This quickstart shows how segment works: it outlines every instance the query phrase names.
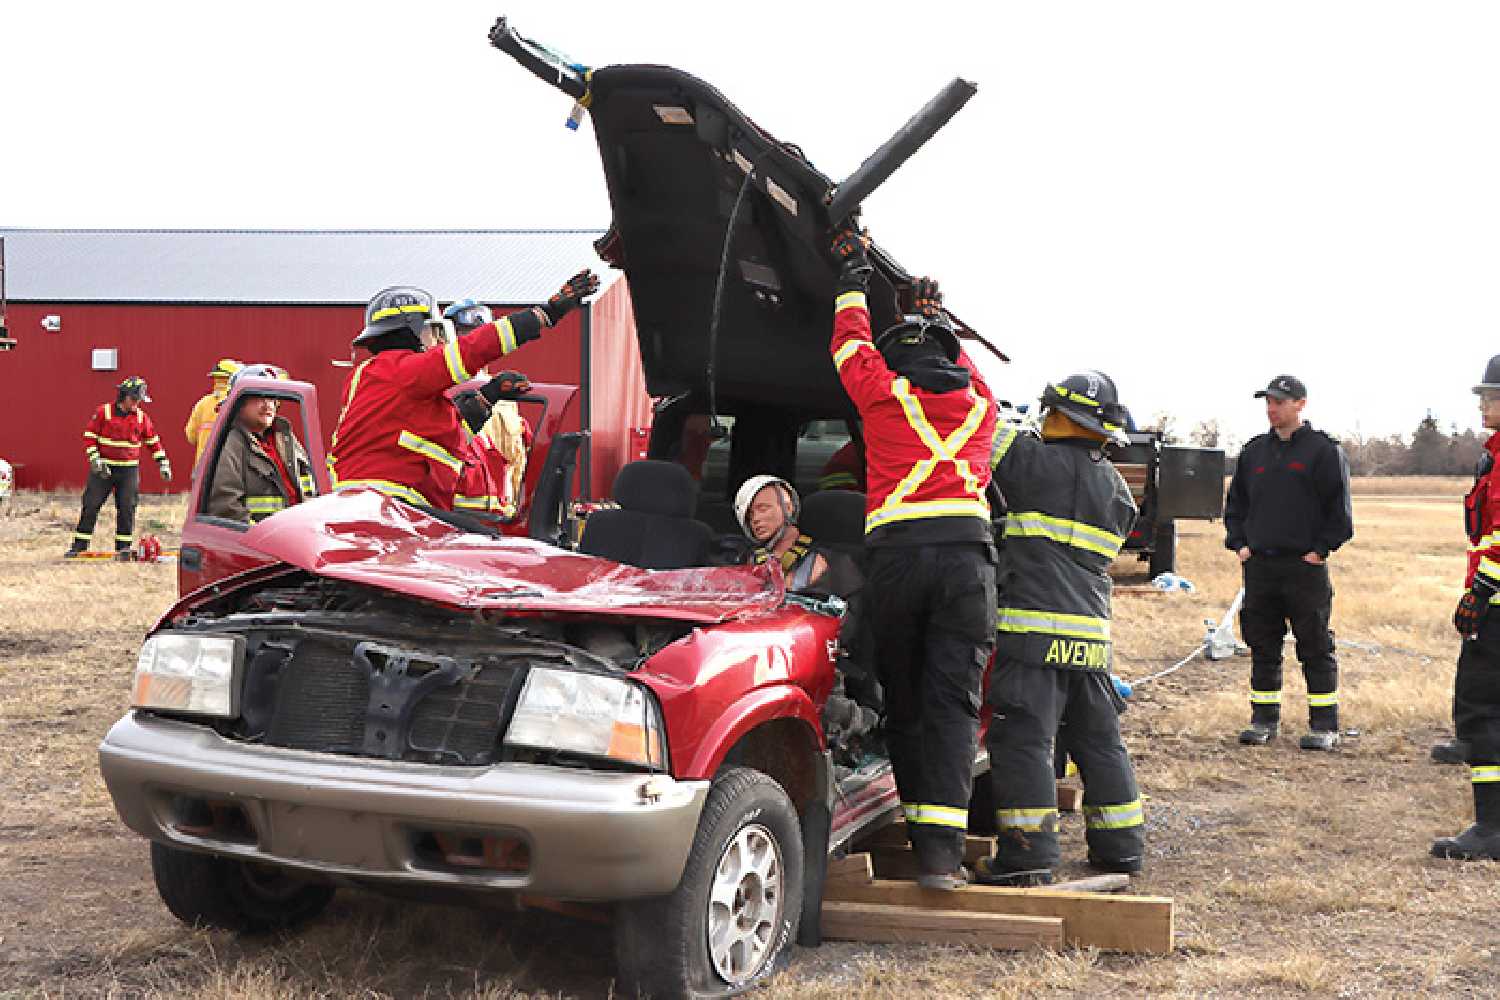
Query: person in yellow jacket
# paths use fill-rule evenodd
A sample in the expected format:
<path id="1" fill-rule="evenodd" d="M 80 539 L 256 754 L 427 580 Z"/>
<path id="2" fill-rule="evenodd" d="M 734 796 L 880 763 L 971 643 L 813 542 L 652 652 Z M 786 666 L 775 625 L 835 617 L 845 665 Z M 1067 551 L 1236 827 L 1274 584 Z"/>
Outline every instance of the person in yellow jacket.
<path id="1" fill-rule="evenodd" d="M 185 436 L 195 449 L 194 466 L 210 438 L 210 431 L 215 421 L 218 407 L 227 396 L 230 379 L 243 365 L 232 358 L 221 358 L 208 374 L 212 381 L 212 391 L 201 398 L 193 407 L 185 427 Z"/>

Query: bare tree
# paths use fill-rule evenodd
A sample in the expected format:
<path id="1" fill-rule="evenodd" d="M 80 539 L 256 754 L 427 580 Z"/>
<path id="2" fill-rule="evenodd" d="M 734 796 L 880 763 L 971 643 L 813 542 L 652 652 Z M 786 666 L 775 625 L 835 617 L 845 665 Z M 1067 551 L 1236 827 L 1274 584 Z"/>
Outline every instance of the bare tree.
<path id="1" fill-rule="evenodd" d="M 1217 448 L 1221 446 L 1222 435 L 1217 419 L 1211 418 L 1199 422 L 1189 434 L 1189 439 L 1192 444 L 1205 448 Z"/>

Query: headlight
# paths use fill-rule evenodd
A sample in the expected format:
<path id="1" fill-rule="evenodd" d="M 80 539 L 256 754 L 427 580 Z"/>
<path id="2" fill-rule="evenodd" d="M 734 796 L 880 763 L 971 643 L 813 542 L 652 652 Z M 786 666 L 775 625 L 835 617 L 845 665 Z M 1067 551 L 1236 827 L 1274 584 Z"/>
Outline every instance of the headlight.
<path id="1" fill-rule="evenodd" d="M 141 648 L 135 674 L 132 703 L 137 708 L 232 718 L 237 714 L 236 680 L 243 650 L 243 638 L 165 634 L 149 638 Z"/>
<path id="2" fill-rule="evenodd" d="M 609 758 L 656 768 L 665 768 L 661 721 L 656 701 L 644 688 L 633 682 L 611 677 L 544 668 L 530 669 L 505 740 L 506 744 L 562 750 Z"/>

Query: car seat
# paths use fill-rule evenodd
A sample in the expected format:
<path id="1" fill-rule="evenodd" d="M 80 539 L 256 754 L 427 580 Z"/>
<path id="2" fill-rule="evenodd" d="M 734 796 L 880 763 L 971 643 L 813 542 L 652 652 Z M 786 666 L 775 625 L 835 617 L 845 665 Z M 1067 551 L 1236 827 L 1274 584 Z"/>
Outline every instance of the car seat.
<path id="1" fill-rule="evenodd" d="M 691 517 L 697 502 L 697 486 L 686 469 L 673 461 L 643 460 L 626 464 L 617 475 L 611 495 L 621 508 L 598 510 L 587 518 L 579 545 L 580 552 L 647 569 L 671 569 L 708 565 L 712 539 L 712 529 Z"/>

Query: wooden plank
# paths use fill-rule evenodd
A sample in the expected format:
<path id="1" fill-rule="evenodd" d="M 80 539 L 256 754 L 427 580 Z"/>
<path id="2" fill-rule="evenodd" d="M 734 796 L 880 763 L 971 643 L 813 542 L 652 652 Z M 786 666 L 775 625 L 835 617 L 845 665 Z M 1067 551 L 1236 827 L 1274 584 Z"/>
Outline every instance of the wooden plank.
<path id="1" fill-rule="evenodd" d="M 829 886 L 826 893 L 828 900 L 882 905 L 938 908 L 946 910 L 1063 918 L 1066 943 L 1122 952 L 1165 954 L 1172 950 L 1174 913 L 1172 898 L 1060 891 L 1052 888 L 1018 889 L 972 885 L 961 890 L 949 892 L 924 890 L 912 882 L 879 879 L 864 886 L 847 882 Z"/>
<path id="2" fill-rule="evenodd" d="M 1056 787 L 1058 811 L 1071 813 L 1079 811 L 1082 803 L 1083 793 L 1082 788 L 1069 784 L 1059 782 Z"/>
<path id="3" fill-rule="evenodd" d="M 821 928 L 824 938 L 850 941 L 960 944 L 1007 949 L 1021 949 L 1037 947 L 1061 948 L 1064 941 L 1064 922 L 1061 918 L 1002 914 L 832 901 L 822 904 Z M 958 893 L 940 893 L 944 897 L 968 891 L 963 889 Z"/>
<path id="4" fill-rule="evenodd" d="M 829 860 L 825 877 L 825 884 L 848 881 L 860 884 L 868 884 L 874 880 L 874 869 L 870 853 L 859 853 Z"/>
<path id="5" fill-rule="evenodd" d="M 1056 883 L 1045 888 L 1051 891 L 1096 892 L 1115 892 L 1127 889 L 1130 884 L 1130 877 L 1125 874 L 1112 873 L 1092 876 Z"/>

